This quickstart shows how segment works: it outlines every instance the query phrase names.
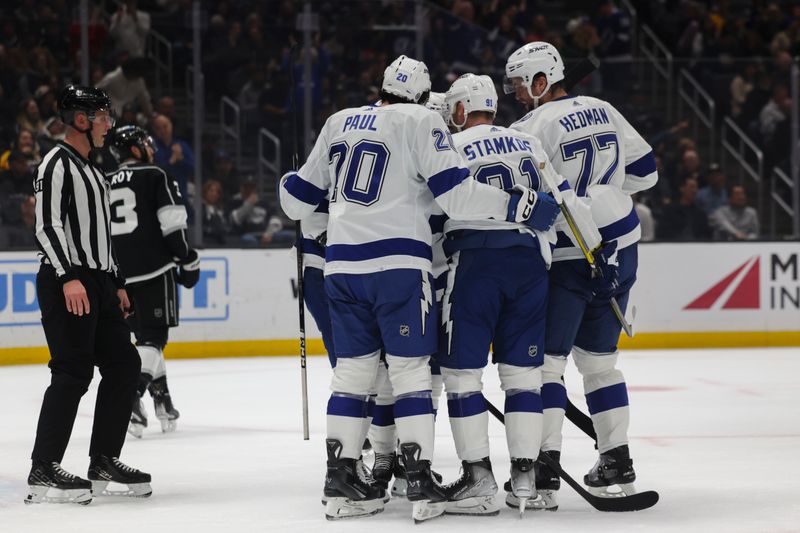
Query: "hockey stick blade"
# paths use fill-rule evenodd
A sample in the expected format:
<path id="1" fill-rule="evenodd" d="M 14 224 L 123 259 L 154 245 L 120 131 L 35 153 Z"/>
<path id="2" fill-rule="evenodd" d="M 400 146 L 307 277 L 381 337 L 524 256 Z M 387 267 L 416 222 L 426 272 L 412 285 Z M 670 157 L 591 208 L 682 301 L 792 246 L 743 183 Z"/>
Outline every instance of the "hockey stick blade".
<path id="1" fill-rule="evenodd" d="M 566 91 L 568 92 L 571 90 L 586 77 L 599 68 L 599 60 L 595 55 L 590 55 L 583 59 L 566 73 L 563 84 Z"/>
<path id="2" fill-rule="evenodd" d="M 560 464 L 546 454 L 540 454 L 539 458 L 549 466 L 585 500 L 597 510 L 603 512 L 624 512 L 644 510 L 655 505 L 659 499 L 658 493 L 654 491 L 647 491 L 623 497 L 599 497 L 590 493 L 561 468 Z M 492 404 L 487 400 L 485 400 L 487 408 L 496 419 L 504 424 L 504 415 Z"/>
<path id="3" fill-rule="evenodd" d="M 546 454 L 540 454 L 539 459 L 546 463 L 552 469 L 584 499 L 597 510 L 603 512 L 626 512 L 643 510 L 653 506 L 659 501 L 659 494 L 655 491 L 646 491 L 622 497 L 601 497 L 591 494 L 561 468 L 560 464 L 545 453 Z"/>

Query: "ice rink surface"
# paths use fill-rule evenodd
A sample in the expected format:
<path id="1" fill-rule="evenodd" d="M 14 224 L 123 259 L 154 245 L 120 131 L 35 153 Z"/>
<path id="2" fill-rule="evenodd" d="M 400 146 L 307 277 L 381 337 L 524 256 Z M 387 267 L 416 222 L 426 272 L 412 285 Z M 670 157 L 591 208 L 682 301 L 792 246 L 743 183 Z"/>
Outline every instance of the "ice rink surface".
<path id="1" fill-rule="evenodd" d="M 50 374 L 44 366 L 1 367 L 0 377 L 0 533 L 125 532 L 256 532 L 311 531 L 387 533 L 408 530 L 448 532 L 479 531 L 602 532 L 779 532 L 800 531 L 800 349 L 756 349 L 750 350 L 655 351 L 627 352 L 621 358 L 631 399 L 631 448 L 640 490 L 659 490 L 662 500 L 652 509 L 636 513 L 606 514 L 594 511 L 567 486 L 561 488 L 561 508 L 555 513 L 528 513 L 522 521 L 514 510 L 504 507 L 496 518 L 444 517 L 414 527 L 408 501 L 392 500 L 382 514 L 359 520 L 327 522 L 319 501 L 324 477 L 324 429 L 330 372 L 326 358 L 309 358 L 311 441 L 302 441 L 299 358 L 278 357 L 168 361 L 169 380 L 175 402 L 182 415 L 177 433 L 163 434 L 151 424 L 142 440 L 128 439 L 121 459 L 152 474 L 154 495 L 147 500 L 96 498 L 89 506 L 44 504 L 25 507 L 26 479 L 38 410 Z M 81 404 L 72 440 L 63 464 L 67 470 L 85 477 L 91 419 L 96 389 L 96 381 Z M 591 442 L 567 421 L 562 464 L 575 477 L 580 479 L 596 460 Z M 439 417 L 434 467 L 452 482 L 459 469 L 446 416 Z M 509 466 L 503 427 L 492 419 L 490 427 L 494 472 L 501 486 Z M 579 378 L 571 364 L 566 378 L 572 401 L 585 410 Z M 486 396 L 496 405 L 503 405 L 495 369 L 486 371 Z"/>

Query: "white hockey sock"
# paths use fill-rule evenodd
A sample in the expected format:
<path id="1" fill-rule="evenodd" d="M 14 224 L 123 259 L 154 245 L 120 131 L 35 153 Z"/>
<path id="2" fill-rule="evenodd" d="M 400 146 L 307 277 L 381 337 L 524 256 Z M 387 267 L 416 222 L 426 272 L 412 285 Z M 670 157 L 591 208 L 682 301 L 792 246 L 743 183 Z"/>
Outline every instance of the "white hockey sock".
<path id="1" fill-rule="evenodd" d="M 341 458 L 350 458 L 357 459 L 361 458 L 363 442 L 367 427 L 366 422 L 368 407 L 368 396 L 360 396 L 334 392 L 330 397 L 327 408 L 327 438 L 339 440 L 342 446 Z"/>
<path id="2" fill-rule="evenodd" d="M 395 398 L 394 415 L 398 437 L 401 443 L 416 443 L 421 447 L 420 460 L 432 460 L 434 440 L 434 423 L 433 408 L 431 398 L 431 376 L 429 362 L 429 357 L 405 357 L 386 354 L 388 371 Z"/>
<path id="3" fill-rule="evenodd" d="M 140 372 L 148 374 L 154 378 L 162 376 L 165 372 L 158 374 L 158 369 L 164 365 L 162 352 L 157 347 L 150 345 L 145 344 L 141 345 L 137 345 L 136 348 L 139 354 L 142 363 Z"/>
<path id="4" fill-rule="evenodd" d="M 397 442 L 397 435 L 394 414 L 394 398 L 388 375 L 388 371 L 385 365 L 379 364 L 375 387 L 377 393 L 373 410 L 373 416 L 368 435 L 375 453 L 388 454 L 395 451 Z"/>
<path id="5" fill-rule="evenodd" d="M 476 461 L 489 456 L 488 421 L 488 414 L 484 397 L 481 391 L 475 391 L 464 393 L 448 393 L 448 411 L 451 428 L 459 460 Z"/>
<path id="6" fill-rule="evenodd" d="M 413 442 L 418 444 L 421 449 L 420 459 L 431 461 L 433 456 L 434 440 L 434 420 L 430 391 L 419 391 L 397 397 L 394 408 L 396 429 L 400 443 L 406 443 Z"/>
<path id="7" fill-rule="evenodd" d="M 527 458 L 534 459 L 538 456 L 540 448 L 542 431 L 542 400 L 537 391 L 517 389 L 506 391 L 505 410 L 505 428 L 510 458 Z"/>
<path id="8" fill-rule="evenodd" d="M 588 407 L 598 439 L 597 446 L 600 453 L 628 443 L 629 407 L 627 389 L 622 372 L 615 368 L 618 353 L 598 354 L 575 347 L 574 354 L 576 365 L 584 380 L 584 390 Z"/>
<path id="9" fill-rule="evenodd" d="M 566 357 L 546 355 L 544 364 L 542 368 L 542 378 L 543 384 L 541 390 L 543 412 L 542 423 L 541 450 L 546 451 L 560 451 L 562 446 L 562 434 L 567 398 L 566 389 L 563 382 L 563 374 L 566 364 Z"/>

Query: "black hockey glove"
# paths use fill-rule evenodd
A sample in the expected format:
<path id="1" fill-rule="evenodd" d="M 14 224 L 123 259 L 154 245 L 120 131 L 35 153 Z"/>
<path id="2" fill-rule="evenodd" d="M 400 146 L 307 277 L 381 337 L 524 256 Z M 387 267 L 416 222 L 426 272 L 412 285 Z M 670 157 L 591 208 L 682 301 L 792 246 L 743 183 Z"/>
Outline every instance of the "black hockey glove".
<path id="1" fill-rule="evenodd" d="M 603 244 L 601 248 L 594 253 L 595 264 L 597 268 L 595 270 L 591 282 L 593 295 L 597 298 L 602 299 L 609 299 L 614 296 L 619 286 L 619 274 L 616 256 L 611 260 L 615 254 L 617 245 L 617 241 L 611 241 Z"/>
<path id="2" fill-rule="evenodd" d="M 187 258 L 179 263 L 176 273 L 176 281 L 183 286 L 187 288 L 192 288 L 198 283 L 200 276 L 200 261 L 196 250 L 190 249 Z"/>

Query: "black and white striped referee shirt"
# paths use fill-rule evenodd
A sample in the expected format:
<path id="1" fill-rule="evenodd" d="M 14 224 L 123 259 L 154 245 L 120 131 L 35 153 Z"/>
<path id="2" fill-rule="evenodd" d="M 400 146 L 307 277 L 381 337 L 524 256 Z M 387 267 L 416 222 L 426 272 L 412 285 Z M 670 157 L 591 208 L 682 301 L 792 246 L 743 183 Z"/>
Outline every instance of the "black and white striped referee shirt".
<path id="1" fill-rule="evenodd" d="M 109 272 L 114 277 L 118 287 L 123 287 L 124 281 L 119 275 L 112 247 L 110 223 L 109 187 L 101 171 L 69 145 L 61 141 L 48 152 L 38 166 L 34 184 L 36 203 L 36 238 L 41 261 L 54 267 L 59 278 L 64 281 L 78 278 L 74 266 Z"/>

